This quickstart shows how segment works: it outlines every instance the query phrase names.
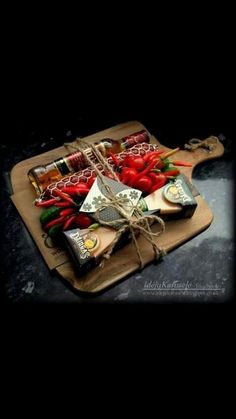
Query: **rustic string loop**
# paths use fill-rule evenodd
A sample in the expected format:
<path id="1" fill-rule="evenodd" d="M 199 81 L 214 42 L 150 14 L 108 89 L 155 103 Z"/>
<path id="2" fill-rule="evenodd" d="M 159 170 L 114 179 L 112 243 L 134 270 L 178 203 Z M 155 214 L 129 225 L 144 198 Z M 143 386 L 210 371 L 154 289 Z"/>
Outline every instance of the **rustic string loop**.
<path id="1" fill-rule="evenodd" d="M 219 140 L 218 138 L 214 136 L 211 136 L 203 140 L 198 139 L 194 138 L 190 139 L 189 142 L 184 145 L 184 148 L 188 150 L 193 151 L 200 147 L 204 148 L 210 151 L 212 151 L 216 145 L 217 142 L 219 142 Z"/>

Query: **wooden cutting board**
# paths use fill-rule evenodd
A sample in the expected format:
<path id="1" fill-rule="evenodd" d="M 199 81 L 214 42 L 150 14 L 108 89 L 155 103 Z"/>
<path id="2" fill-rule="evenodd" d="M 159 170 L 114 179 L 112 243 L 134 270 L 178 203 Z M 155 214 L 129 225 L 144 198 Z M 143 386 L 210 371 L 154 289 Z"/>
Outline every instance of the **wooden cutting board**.
<path id="1" fill-rule="evenodd" d="M 33 202 L 33 194 L 32 187 L 29 182 L 27 175 L 29 169 L 39 164 L 45 164 L 61 156 L 68 154 L 68 151 L 63 146 L 47 152 L 23 161 L 14 166 L 11 173 L 11 180 L 13 191 L 12 199 L 50 269 L 56 269 L 61 276 L 71 283 L 73 287 L 80 291 L 90 293 L 95 293 L 111 286 L 135 271 L 139 269 L 139 261 L 132 242 L 113 254 L 110 259 L 105 262 L 103 267 L 97 267 L 82 277 L 78 277 L 73 264 L 67 254 L 58 248 L 58 256 L 53 263 L 49 263 L 48 259 L 50 248 L 42 248 L 42 244 L 39 243 L 39 237 L 43 237 L 43 233 L 39 224 L 36 229 L 32 228 L 32 223 L 38 223 L 38 208 L 34 207 Z M 165 223 L 165 232 L 156 239 L 158 246 L 168 252 L 190 239 L 204 230 L 210 225 L 213 219 L 213 214 L 207 204 L 199 194 L 196 198 L 198 205 L 196 210 L 192 218 L 169 221 Z M 203 148 L 199 148 L 193 151 L 181 150 L 174 155 L 176 160 L 184 160 L 193 164 L 192 168 L 180 168 L 183 173 L 191 180 L 193 171 L 197 164 L 212 159 L 222 156 L 224 152 L 224 146 L 218 141 L 211 152 Z M 146 128 L 144 125 L 136 121 L 131 121 L 105 130 L 90 136 L 83 138 L 88 142 L 93 143 L 108 137 L 119 139 L 123 137 Z M 142 257 L 145 264 L 151 263 L 154 259 L 153 247 L 140 235 L 138 242 L 142 252 Z M 169 148 L 159 143 L 157 139 L 149 133 L 151 137 L 151 142 L 159 145 L 168 152 Z M 28 207 L 24 207 L 24 196 L 32 203 Z M 152 227 L 152 231 L 158 231 L 158 224 Z M 158 273 L 158 264 L 156 267 Z"/>

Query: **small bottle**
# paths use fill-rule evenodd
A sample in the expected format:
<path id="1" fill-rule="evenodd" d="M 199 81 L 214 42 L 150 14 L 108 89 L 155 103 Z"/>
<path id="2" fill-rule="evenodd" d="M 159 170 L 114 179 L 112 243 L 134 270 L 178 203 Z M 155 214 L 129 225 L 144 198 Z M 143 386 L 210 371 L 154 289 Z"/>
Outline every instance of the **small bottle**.
<path id="1" fill-rule="evenodd" d="M 75 152 L 67 155 L 45 165 L 36 166 L 29 170 L 28 175 L 30 181 L 38 195 L 40 195 L 51 183 L 59 181 L 60 179 L 69 174 L 75 173 L 88 167 L 88 163 L 80 151 Z M 98 143 L 95 143 L 95 145 L 104 157 L 108 157 L 110 152 L 114 153 L 116 154 L 134 146 L 136 144 L 150 141 L 149 134 L 144 130 L 143 130 L 128 136 L 124 137 L 120 140 L 116 140 L 108 138 L 102 140 Z M 92 161 L 97 161 L 92 149 L 88 148 L 85 151 L 88 156 Z"/>

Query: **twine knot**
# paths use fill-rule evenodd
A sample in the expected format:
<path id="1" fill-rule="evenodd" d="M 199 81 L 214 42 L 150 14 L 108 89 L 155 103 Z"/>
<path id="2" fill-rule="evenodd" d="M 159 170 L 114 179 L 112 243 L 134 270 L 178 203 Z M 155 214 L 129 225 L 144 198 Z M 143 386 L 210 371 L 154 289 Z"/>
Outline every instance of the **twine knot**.
<path id="1" fill-rule="evenodd" d="M 193 151 L 198 148 L 201 147 L 206 149 L 211 152 L 214 148 L 217 142 L 219 142 L 219 140 L 218 138 L 214 136 L 211 136 L 203 140 L 198 139 L 194 138 L 190 139 L 189 142 L 184 145 L 184 148 L 188 150 Z"/>

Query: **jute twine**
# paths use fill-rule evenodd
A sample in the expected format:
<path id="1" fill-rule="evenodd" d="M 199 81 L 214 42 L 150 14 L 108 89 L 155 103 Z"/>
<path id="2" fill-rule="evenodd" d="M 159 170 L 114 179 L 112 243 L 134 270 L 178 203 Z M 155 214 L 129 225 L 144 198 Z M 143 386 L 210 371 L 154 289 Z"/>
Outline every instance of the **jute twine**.
<path id="1" fill-rule="evenodd" d="M 193 151 L 200 147 L 204 148 L 210 151 L 212 151 L 214 148 L 217 142 L 219 142 L 219 140 L 218 138 L 214 136 L 211 136 L 203 140 L 198 139 L 194 138 L 190 140 L 189 141 L 188 143 L 184 145 L 184 148 L 188 150 Z"/>
<path id="2" fill-rule="evenodd" d="M 101 165 L 102 169 L 112 174 L 114 180 L 120 182 L 119 178 L 97 147 L 81 139 L 77 139 L 77 146 L 66 142 L 64 146 L 81 152 L 84 158 L 93 169 L 100 180 L 103 186 L 106 190 L 109 202 L 101 203 L 96 212 L 96 217 L 99 223 L 99 224 L 115 228 L 117 224 L 121 225 L 113 241 L 106 252 L 102 255 L 104 259 L 109 259 L 117 242 L 126 231 L 130 231 L 139 261 L 140 269 L 144 268 L 144 262 L 142 256 L 140 247 L 136 237 L 138 232 L 140 234 L 152 245 L 156 261 L 165 254 L 164 250 L 159 248 L 153 239 L 161 235 L 165 230 L 165 223 L 161 218 L 155 215 L 148 215 L 144 216 L 142 211 L 137 205 L 133 205 L 127 198 L 116 196 L 110 187 L 106 182 L 101 172 L 97 167 L 96 162 L 93 162 L 86 152 L 86 149 L 90 148 L 95 156 L 98 163 Z M 120 214 L 120 218 L 113 221 L 105 221 L 100 218 L 100 211 L 107 207 L 114 208 Z M 155 222 L 159 223 L 161 227 L 160 231 L 155 233 L 151 231 L 150 226 Z M 126 209 L 128 205 L 132 210 L 132 216 L 127 215 Z"/>

